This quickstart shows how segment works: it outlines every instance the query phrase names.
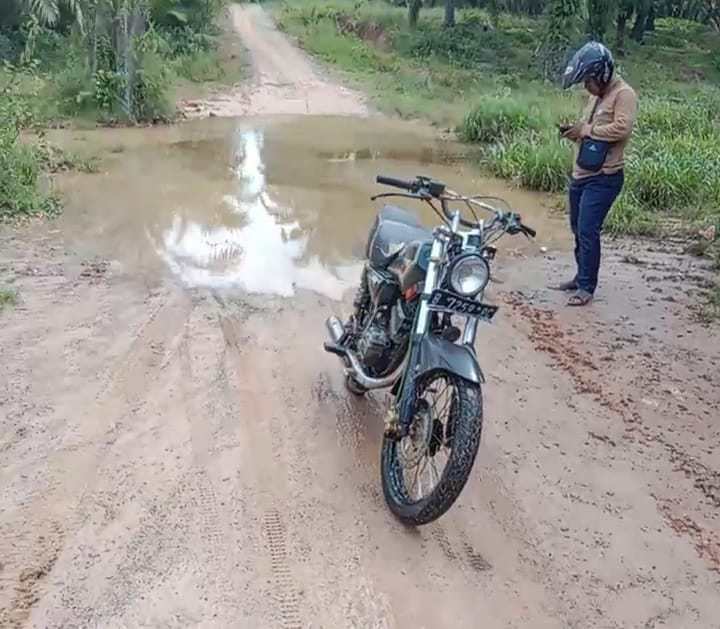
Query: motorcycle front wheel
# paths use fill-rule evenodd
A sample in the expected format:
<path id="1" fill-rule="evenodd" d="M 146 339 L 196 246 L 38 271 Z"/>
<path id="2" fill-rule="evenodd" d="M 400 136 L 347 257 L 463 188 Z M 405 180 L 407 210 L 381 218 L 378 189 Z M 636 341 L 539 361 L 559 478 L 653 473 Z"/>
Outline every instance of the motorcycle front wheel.
<path id="1" fill-rule="evenodd" d="M 482 391 L 479 385 L 445 372 L 435 372 L 424 377 L 416 383 L 415 398 L 415 412 L 407 435 L 401 439 L 385 438 L 382 446 L 381 463 L 381 474 L 384 497 L 392 513 L 405 524 L 415 526 L 427 524 L 441 517 L 459 497 L 470 475 L 481 440 L 483 413 Z M 432 487 L 426 495 L 422 491 L 427 480 Z M 444 458 L 445 462 L 442 471 L 437 468 Z"/>

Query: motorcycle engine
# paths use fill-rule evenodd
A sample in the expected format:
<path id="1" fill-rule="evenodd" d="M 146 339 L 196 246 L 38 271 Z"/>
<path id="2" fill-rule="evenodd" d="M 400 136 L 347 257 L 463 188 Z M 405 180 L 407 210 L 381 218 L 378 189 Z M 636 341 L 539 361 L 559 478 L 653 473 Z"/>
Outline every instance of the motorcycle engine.
<path id="1" fill-rule="evenodd" d="M 376 314 L 361 335 L 357 343 L 357 348 L 358 354 L 365 366 L 375 373 L 381 372 L 386 368 L 393 345 L 389 337 L 387 330 L 387 324 L 383 317 Z"/>
<path id="2" fill-rule="evenodd" d="M 403 307 L 402 301 L 397 301 L 390 310 L 383 308 L 377 310 L 357 342 L 356 346 L 358 354 L 365 366 L 375 374 L 383 373 L 390 367 L 398 362 L 405 350 L 414 318 L 414 305 Z"/>

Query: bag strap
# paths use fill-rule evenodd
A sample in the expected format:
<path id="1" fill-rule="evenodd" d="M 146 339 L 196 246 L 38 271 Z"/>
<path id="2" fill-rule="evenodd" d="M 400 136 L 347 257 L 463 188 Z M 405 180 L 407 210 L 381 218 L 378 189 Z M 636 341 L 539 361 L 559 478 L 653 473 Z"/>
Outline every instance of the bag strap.
<path id="1" fill-rule="evenodd" d="M 601 100 L 600 97 L 595 97 L 595 102 L 592 109 L 586 124 L 590 124 L 592 122 Z M 613 105 L 615 104 L 618 98 L 621 93 L 628 90 L 629 88 L 625 86 L 621 86 L 616 92 L 613 101 Z"/>

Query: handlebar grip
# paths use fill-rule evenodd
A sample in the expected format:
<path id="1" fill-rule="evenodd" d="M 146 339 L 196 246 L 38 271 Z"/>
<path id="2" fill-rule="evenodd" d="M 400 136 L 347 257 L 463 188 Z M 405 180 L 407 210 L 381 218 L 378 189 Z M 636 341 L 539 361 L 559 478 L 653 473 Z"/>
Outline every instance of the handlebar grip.
<path id="1" fill-rule="evenodd" d="M 529 236 L 533 238 L 535 238 L 537 234 L 536 230 L 526 225 L 522 225 L 521 228 L 524 233 Z"/>
<path id="2" fill-rule="evenodd" d="M 414 183 L 399 179 L 385 176 L 381 175 L 377 175 L 376 180 L 377 183 L 380 184 L 394 187 L 409 191 L 413 191 Z"/>

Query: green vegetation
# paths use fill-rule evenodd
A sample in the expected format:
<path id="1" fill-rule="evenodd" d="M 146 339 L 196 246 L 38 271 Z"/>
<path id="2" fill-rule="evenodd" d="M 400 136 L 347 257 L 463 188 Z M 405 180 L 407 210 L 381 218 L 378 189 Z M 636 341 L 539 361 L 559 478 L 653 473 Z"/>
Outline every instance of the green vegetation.
<path id="1" fill-rule="evenodd" d="M 222 46 L 224 35 L 216 25 L 225 0 L 153 0 L 149 3 L 136 0 L 111 0 L 107 3 L 84 0 L 9 0 L 0 6 L 0 142 L 0 220 L 15 219 L 41 211 L 53 211 L 59 207 L 58 199 L 45 192 L 45 175 L 65 170 L 93 171 L 95 167 L 91 161 L 64 153 L 46 143 L 42 128 L 56 123 L 82 121 L 106 124 L 166 123 L 175 117 L 177 96 L 199 91 L 190 84 L 207 85 L 237 78 L 243 67 L 233 49 L 231 56 Z"/>
<path id="2" fill-rule="evenodd" d="M 4 311 L 6 307 L 10 307 L 16 305 L 18 297 L 17 293 L 15 290 L 8 287 L 0 286 L 0 315 Z"/>
<path id="3" fill-rule="evenodd" d="M 223 63 L 218 45 L 221 34 L 216 22 L 225 0 L 154 0 L 149 3 L 136 0 L 112 0 L 108 2 L 38 0 L 30 2 L 11 0 L 0 11 L 0 55 L 21 70 L 26 69 L 30 60 L 34 61 L 34 73 L 26 78 L 26 84 L 36 88 L 35 114 L 38 120 L 50 122 L 60 119 L 81 117 L 105 123 L 140 123 L 169 121 L 174 117 L 176 90 L 189 82 L 204 83 L 222 81 L 231 65 Z"/>
<path id="4" fill-rule="evenodd" d="M 529 188 L 560 193 L 565 188 L 572 161 L 570 144 L 558 137 L 556 123 L 577 119 L 586 96 L 580 89 L 564 94 L 547 79 L 556 79 L 571 51 L 591 33 L 607 40 L 616 53 L 620 74 L 636 88 L 641 98 L 640 115 L 627 158 L 626 187 L 609 218 L 608 228 L 617 233 L 650 233 L 659 230 L 666 215 L 679 216 L 694 227 L 720 221 L 720 88 L 720 7 L 713 2 L 698 6 L 678 1 L 636 0 L 615 3 L 608 0 L 478 0 L 475 7 L 452 11 L 412 6 L 404 8 L 377 1 L 351 4 L 336 0 L 330 3 L 296 2 L 284 5 L 279 12 L 279 26 L 299 38 L 305 49 L 329 62 L 375 94 L 380 108 L 409 117 L 419 116 L 456 129 L 461 140 L 478 144 L 481 163 L 488 172 Z M 414 28 L 407 23 L 416 7 L 420 15 Z"/>

